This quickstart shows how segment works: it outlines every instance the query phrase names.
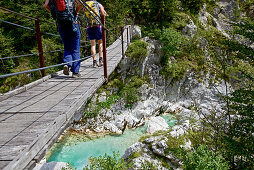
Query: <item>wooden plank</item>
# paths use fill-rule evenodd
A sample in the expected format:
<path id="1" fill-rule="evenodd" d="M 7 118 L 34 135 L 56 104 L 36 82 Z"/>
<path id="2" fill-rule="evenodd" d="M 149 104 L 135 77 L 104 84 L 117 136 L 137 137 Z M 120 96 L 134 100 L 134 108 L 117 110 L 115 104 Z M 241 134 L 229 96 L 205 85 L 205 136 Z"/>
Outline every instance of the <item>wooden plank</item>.
<path id="1" fill-rule="evenodd" d="M 0 159 L 0 169 L 2 169 L 10 163 L 12 161 L 1 161 Z"/>
<path id="2" fill-rule="evenodd" d="M 17 170 L 24 169 L 29 163 L 37 154 L 49 140 L 56 132 L 56 131 L 60 129 L 63 124 L 66 120 L 66 116 L 62 114 L 53 122 L 53 124 L 47 128 L 46 132 L 42 134 L 28 147 L 24 150 L 7 165 L 4 169 L 4 170 L 8 170 L 12 169 L 13 170 Z"/>
<path id="3" fill-rule="evenodd" d="M 16 156 L 17 158 L 18 154 L 22 152 L 26 147 L 27 146 L 24 145 L 20 146 L 13 146 L 11 147 L 7 146 L 3 146 L 1 149 L 0 160 L 3 161 L 7 161 L 5 160 L 11 161 L 12 159 L 12 162 L 15 158 Z"/>

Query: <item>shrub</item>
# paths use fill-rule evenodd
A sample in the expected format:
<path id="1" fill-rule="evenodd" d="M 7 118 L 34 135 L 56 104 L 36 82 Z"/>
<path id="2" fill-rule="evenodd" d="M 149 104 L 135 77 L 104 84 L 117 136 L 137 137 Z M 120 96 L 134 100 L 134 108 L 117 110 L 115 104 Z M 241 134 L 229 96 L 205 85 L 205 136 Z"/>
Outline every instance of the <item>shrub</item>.
<path id="1" fill-rule="evenodd" d="M 86 170 L 107 170 L 118 170 L 116 169 L 126 170 L 131 167 L 121 158 L 120 157 L 119 153 L 115 153 L 114 151 L 113 156 L 111 156 L 106 154 L 103 156 L 99 156 L 98 158 L 94 157 L 89 158 L 89 165 L 88 165 L 83 169 Z"/>
<path id="2" fill-rule="evenodd" d="M 129 46 L 126 52 L 126 56 L 132 58 L 141 59 L 147 56 L 148 54 L 148 48 L 147 50 L 148 43 L 145 42 L 141 40 L 136 40 L 132 42 Z"/>
<path id="3" fill-rule="evenodd" d="M 181 0 L 183 8 L 184 8 L 190 11 L 190 12 L 195 14 L 198 13 L 202 6 L 206 1 L 207 0 Z"/>
<path id="4" fill-rule="evenodd" d="M 197 169 L 201 169 L 212 170 L 216 169 L 217 170 L 225 170 L 229 169 L 229 165 L 228 164 L 220 153 L 216 153 L 208 149 L 207 146 L 201 145 L 200 145 L 192 151 L 185 155 L 184 162 L 183 160 L 184 168 L 185 169 L 192 170 Z"/>

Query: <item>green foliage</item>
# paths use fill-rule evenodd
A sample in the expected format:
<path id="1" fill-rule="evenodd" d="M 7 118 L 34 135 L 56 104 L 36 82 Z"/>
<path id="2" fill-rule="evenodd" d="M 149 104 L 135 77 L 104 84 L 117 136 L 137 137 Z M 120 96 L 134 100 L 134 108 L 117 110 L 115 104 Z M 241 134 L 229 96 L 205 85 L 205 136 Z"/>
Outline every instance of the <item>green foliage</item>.
<path id="1" fill-rule="evenodd" d="M 84 111 L 84 116 L 81 121 L 81 122 L 85 121 L 86 118 L 96 117 L 99 113 L 101 109 L 110 108 L 111 105 L 115 103 L 119 98 L 120 100 L 120 96 L 116 95 L 111 95 L 113 96 L 109 96 L 106 101 L 97 103 L 98 104 L 94 105 L 93 104 L 92 102 L 88 103 L 89 109 Z"/>
<path id="2" fill-rule="evenodd" d="M 168 62 L 168 58 L 171 56 L 175 56 L 179 54 L 179 50 L 181 45 L 183 41 L 182 34 L 176 31 L 172 28 L 164 28 L 161 35 L 160 40 L 162 42 L 163 46 L 162 48 L 164 53 L 162 60 L 163 64 L 164 63 Z"/>
<path id="3" fill-rule="evenodd" d="M 176 61 L 171 61 L 171 57 L 174 57 L 180 54 L 181 45 L 184 43 L 184 40 L 181 34 L 172 28 L 162 29 L 162 33 L 160 37 L 160 41 L 161 41 L 163 45 L 162 49 L 163 51 L 163 55 L 161 58 L 161 63 L 163 67 L 162 74 L 166 75 L 167 77 L 171 77 L 177 79 L 181 78 L 185 73 L 187 69 L 187 63 L 184 61 L 180 59 L 174 60 Z"/>
<path id="4" fill-rule="evenodd" d="M 190 11 L 192 13 L 197 14 L 201 8 L 202 6 L 206 1 L 207 0 L 181 0 L 183 8 L 185 8 L 185 9 Z"/>
<path id="5" fill-rule="evenodd" d="M 104 102 L 99 102 L 98 105 L 99 107 L 104 108 L 110 108 L 110 106 L 116 102 L 116 100 L 120 99 L 120 96 L 116 95 L 111 95 L 113 96 L 109 96 L 107 100 Z"/>
<path id="6" fill-rule="evenodd" d="M 120 169 L 122 170 L 126 170 L 131 167 L 131 166 L 124 161 L 122 157 L 121 159 L 119 153 L 115 153 L 114 151 L 113 156 L 112 156 L 105 154 L 104 156 L 94 157 L 89 158 L 89 165 L 88 165 L 83 169 L 86 170 L 116 170 Z"/>
<path id="7" fill-rule="evenodd" d="M 213 170 L 225 170 L 229 169 L 229 166 L 224 157 L 220 153 L 211 151 L 207 146 L 201 145 L 197 147 L 196 147 L 190 152 L 189 152 L 185 155 L 183 160 L 184 168 L 184 169 L 189 170 L 196 170 L 200 169 Z"/>
<path id="8" fill-rule="evenodd" d="M 163 25 L 171 20 L 174 16 L 175 12 L 177 8 L 177 0 L 159 0 L 161 1 L 147 0 L 139 1 L 129 0 L 128 6 L 132 15 L 135 16 L 136 20 L 139 24 L 145 25 L 149 25 L 151 26 L 155 24 L 158 24 L 161 29 Z"/>
<path id="9" fill-rule="evenodd" d="M 137 76 L 133 76 L 129 81 L 128 79 L 125 81 L 129 82 L 121 89 L 120 89 L 119 93 L 124 99 L 126 103 L 125 107 L 130 108 L 132 108 L 134 103 L 136 103 L 139 99 L 140 101 L 140 95 L 138 89 L 140 87 L 145 83 L 145 80 L 142 79 Z"/>
<path id="10" fill-rule="evenodd" d="M 244 158 L 238 161 L 238 165 L 242 168 L 250 168 L 254 166 L 254 160 L 253 156 L 254 150 L 253 146 L 254 142 L 254 135 L 253 137 L 254 129 L 254 110 L 253 112 L 254 104 L 254 91 L 253 90 L 243 89 L 242 88 L 237 90 L 232 93 L 232 97 L 229 98 L 230 102 L 231 115 L 233 115 L 237 118 L 232 118 L 234 119 L 232 123 L 229 127 L 229 131 L 228 133 L 224 135 L 223 140 L 225 144 L 225 149 L 227 152 L 229 156 L 233 155 L 237 157 L 241 157 Z"/>
<path id="11" fill-rule="evenodd" d="M 132 58 L 141 59 L 147 56 L 148 54 L 148 48 L 147 50 L 148 43 L 145 42 L 141 40 L 136 40 L 134 41 L 129 45 L 127 50 L 125 54 L 127 55 L 125 56 Z"/>
<path id="12" fill-rule="evenodd" d="M 189 18 L 189 17 L 186 13 L 182 12 L 178 12 L 180 13 L 176 13 L 175 16 L 172 21 L 170 25 L 172 26 L 170 27 L 177 29 L 177 30 L 181 30 L 188 24 L 190 19 Z"/>

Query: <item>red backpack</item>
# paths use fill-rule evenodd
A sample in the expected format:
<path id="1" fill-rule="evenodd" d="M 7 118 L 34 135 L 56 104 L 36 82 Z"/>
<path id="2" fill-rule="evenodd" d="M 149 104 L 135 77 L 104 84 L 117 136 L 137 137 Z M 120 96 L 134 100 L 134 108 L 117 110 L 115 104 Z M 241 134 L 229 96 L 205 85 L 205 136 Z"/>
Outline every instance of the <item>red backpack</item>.
<path id="1" fill-rule="evenodd" d="M 58 26 L 63 27 L 71 26 L 75 23 L 77 23 L 77 14 L 76 12 L 74 0 L 51 0 L 50 3 L 51 1 L 50 7 L 52 16 L 56 21 L 58 25 Z"/>

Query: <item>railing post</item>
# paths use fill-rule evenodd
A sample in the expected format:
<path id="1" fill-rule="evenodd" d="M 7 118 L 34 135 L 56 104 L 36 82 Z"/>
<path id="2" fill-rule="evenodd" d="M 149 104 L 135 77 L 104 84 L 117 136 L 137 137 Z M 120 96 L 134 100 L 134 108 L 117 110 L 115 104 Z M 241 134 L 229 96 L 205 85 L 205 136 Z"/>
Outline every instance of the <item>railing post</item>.
<path id="1" fill-rule="evenodd" d="M 35 22 L 36 32 L 37 41 L 39 54 L 40 62 L 40 67 L 42 67 L 40 68 L 45 67 L 43 52 L 42 44 L 41 35 L 39 22 L 40 22 L 39 18 L 36 18 Z M 41 70 L 42 77 L 46 76 L 45 70 Z"/>
<path id="2" fill-rule="evenodd" d="M 123 59 L 125 55 L 124 54 L 124 46 L 123 33 L 123 27 L 119 28 L 121 29 L 121 36 L 122 50 L 122 57 Z"/>
<path id="3" fill-rule="evenodd" d="M 107 33 L 106 36 L 106 42 L 109 46 L 109 33 Z"/>
<path id="4" fill-rule="evenodd" d="M 129 27 L 127 25 L 127 47 L 129 44 Z"/>
<path id="5" fill-rule="evenodd" d="M 104 65 L 103 63 L 104 67 L 104 76 L 106 80 L 107 83 L 108 79 L 107 68 L 107 63 L 106 48 L 106 32 L 104 28 L 105 26 L 105 16 L 102 15 L 101 17 L 101 21 L 104 27 L 102 27 L 102 33 L 103 49 L 103 59 Z"/>

